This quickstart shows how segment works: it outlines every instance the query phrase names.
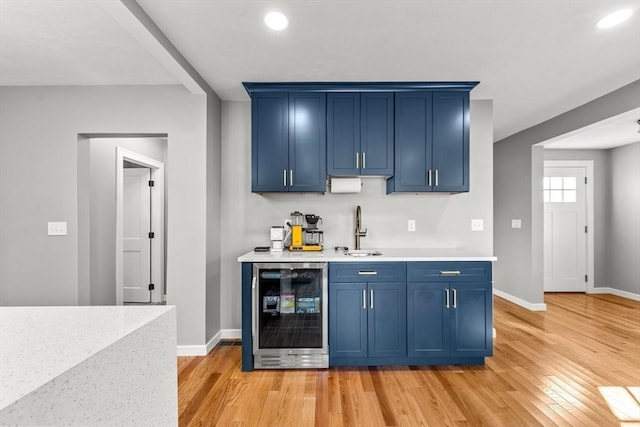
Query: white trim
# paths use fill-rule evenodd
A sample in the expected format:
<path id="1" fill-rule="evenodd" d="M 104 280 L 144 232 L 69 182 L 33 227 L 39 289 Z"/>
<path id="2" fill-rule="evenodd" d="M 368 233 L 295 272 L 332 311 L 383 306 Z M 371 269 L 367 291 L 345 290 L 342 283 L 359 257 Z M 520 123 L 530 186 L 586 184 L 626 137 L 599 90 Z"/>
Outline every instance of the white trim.
<path id="1" fill-rule="evenodd" d="M 206 350 L 206 345 L 177 345 L 177 356 L 205 356 L 208 354 Z"/>
<path id="2" fill-rule="evenodd" d="M 523 307 L 531 311 L 546 311 L 548 306 L 544 303 L 531 303 L 514 296 L 507 293 L 494 288 L 493 290 L 493 294 L 506 300 Z"/>
<path id="3" fill-rule="evenodd" d="M 151 178 L 156 184 L 155 196 L 152 201 L 152 229 L 155 233 L 155 237 L 152 242 L 152 283 L 156 284 L 152 301 L 157 303 L 162 302 L 164 290 L 164 171 L 164 163 L 117 146 L 116 151 L 116 266 L 116 305 L 123 305 L 123 268 L 122 263 L 123 207 L 123 164 L 125 160 L 147 167 L 151 169 Z"/>
<path id="4" fill-rule="evenodd" d="M 221 329 L 222 339 L 241 339 L 242 335 L 242 330 L 240 329 Z"/>
<path id="5" fill-rule="evenodd" d="M 215 346 L 220 342 L 223 337 L 223 333 L 224 332 L 220 331 L 212 337 L 205 345 L 177 345 L 177 356 L 204 356 L 208 355 Z"/>
<path id="6" fill-rule="evenodd" d="M 637 301 L 640 301 L 640 294 L 637 294 L 613 288 L 607 287 L 595 287 L 587 293 L 594 294 L 610 294 L 629 299 Z"/>
<path id="7" fill-rule="evenodd" d="M 586 283 L 585 291 L 590 294 L 594 288 L 595 268 L 595 257 L 594 253 L 595 243 L 595 220 L 594 173 L 594 160 L 544 160 L 543 167 L 557 167 L 584 168 L 585 170 L 587 181 L 586 193 L 587 225 L 588 226 L 586 255 L 587 269 L 587 275 L 588 279 Z"/>

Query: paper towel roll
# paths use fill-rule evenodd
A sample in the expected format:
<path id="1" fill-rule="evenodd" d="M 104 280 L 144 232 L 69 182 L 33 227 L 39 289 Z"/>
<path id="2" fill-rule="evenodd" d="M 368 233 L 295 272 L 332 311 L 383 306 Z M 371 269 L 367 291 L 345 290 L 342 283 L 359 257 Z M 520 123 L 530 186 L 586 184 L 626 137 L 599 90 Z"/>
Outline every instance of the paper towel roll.
<path id="1" fill-rule="evenodd" d="M 360 193 L 362 187 L 361 178 L 357 177 L 349 178 L 336 178 L 332 177 L 330 181 L 330 193 Z"/>

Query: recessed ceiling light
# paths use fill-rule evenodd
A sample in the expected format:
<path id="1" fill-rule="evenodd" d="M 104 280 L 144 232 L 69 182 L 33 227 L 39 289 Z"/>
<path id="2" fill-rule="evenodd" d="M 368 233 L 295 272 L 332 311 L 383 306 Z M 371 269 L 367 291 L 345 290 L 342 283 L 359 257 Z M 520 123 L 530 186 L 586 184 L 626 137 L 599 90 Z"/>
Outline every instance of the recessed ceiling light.
<path id="1" fill-rule="evenodd" d="M 288 25 L 288 21 L 287 17 L 283 14 L 279 12 L 270 12 L 264 16 L 264 21 L 267 26 L 272 29 L 278 31 L 284 30 Z"/>
<path id="2" fill-rule="evenodd" d="M 597 28 L 604 29 L 609 28 L 620 24 L 628 19 L 632 15 L 633 11 L 630 9 L 623 9 L 611 13 L 600 19 L 596 24 Z"/>

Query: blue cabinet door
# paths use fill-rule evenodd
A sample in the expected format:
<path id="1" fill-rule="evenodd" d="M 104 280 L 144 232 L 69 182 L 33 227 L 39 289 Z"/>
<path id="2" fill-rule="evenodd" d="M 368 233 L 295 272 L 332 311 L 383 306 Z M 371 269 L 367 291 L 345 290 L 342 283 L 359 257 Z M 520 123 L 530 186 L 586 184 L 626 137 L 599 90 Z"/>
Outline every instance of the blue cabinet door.
<path id="1" fill-rule="evenodd" d="M 327 171 L 329 175 L 340 176 L 354 176 L 360 173 L 359 157 L 360 149 L 360 93 L 328 93 L 327 98 Z"/>
<path id="2" fill-rule="evenodd" d="M 393 93 L 381 93 L 361 93 L 360 138 L 360 174 L 371 176 L 388 176 L 393 175 L 394 167 L 394 98 Z"/>
<path id="3" fill-rule="evenodd" d="M 430 191 L 429 172 L 432 162 L 432 92 L 402 92 L 395 95 L 395 161 L 394 176 L 387 181 L 387 192 L 421 192 Z"/>
<path id="4" fill-rule="evenodd" d="M 433 97 L 433 162 L 432 167 L 434 175 L 433 191 L 446 192 L 460 192 L 469 191 L 469 92 L 434 92 Z"/>
<path id="5" fill-rule="evenodd" d="M 452 303 L 453 309 L 451 313 L 452 347 L 451 352 L 452 356 L 467 357 L 491 356 L 493 352 L 492 302 L 491 283 L 452 283 L 450 286 L 452 294 Z"/>
<path id="6" fill-rule="evenodd" d="M 289 191 L 314 192 L 324 192 L 326 188 L 326 93 L 289 92 Z"/>
<path id="7" fill-rule="evenodd" d="M 382 93 L 331 93 L 327 95 L 327 169 L 329 175 L 340 176 L 353 176 L 362 175 L 377 176 L 392 175 L 394 164 L 393 142 L 394 138 L 394 100 L 393 93 L 380 92 Z"/>
<path id="8" fill-rule="evenodd" d="M 447 297 L 448 285 L 444 283 L 407 283 L 407 348 L 409 357 L 447 357 L 450 353 L 450 332 L 449 309 L 447 305 Z"/>
<path id="9" fill-rule="evenodd" d="M 288 191 L 287 180 L 288 168 L 289 101 L 287 92 L 276 92 L 255 95 L 252 101 L 252 192 L 273 192 Z"/>
<path id="10" fill-rule="evenodd" d="M 406 357 L 406 283 L 369 283 L 368 287 L 369 293 L 368 336 L 368 351 L 369 357 Z"/>
<path id="11" fill-rule="evenodd" d="M 329 292 L 329 346 L 330 358 L 366 358 L 368 353 L 367 344 L 367 288 L 366 283 L 338 283 L 330 285 Z"/>

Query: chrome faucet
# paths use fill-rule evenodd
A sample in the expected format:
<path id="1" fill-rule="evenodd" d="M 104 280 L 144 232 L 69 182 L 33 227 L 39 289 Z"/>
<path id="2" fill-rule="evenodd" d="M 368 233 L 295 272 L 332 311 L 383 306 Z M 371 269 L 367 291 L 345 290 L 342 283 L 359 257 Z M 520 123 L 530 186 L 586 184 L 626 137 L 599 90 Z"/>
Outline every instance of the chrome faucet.
<path id="1" fill-rule="evenodd" d="M 360 238 L 362 237 L 366 237 L 367 231 L 367 229 L 363 230 L 361 230 L 361 208 L 359 205 L 356 207 L 355 230 L 355 250 L 359 250 L 360 248 Z"/>

